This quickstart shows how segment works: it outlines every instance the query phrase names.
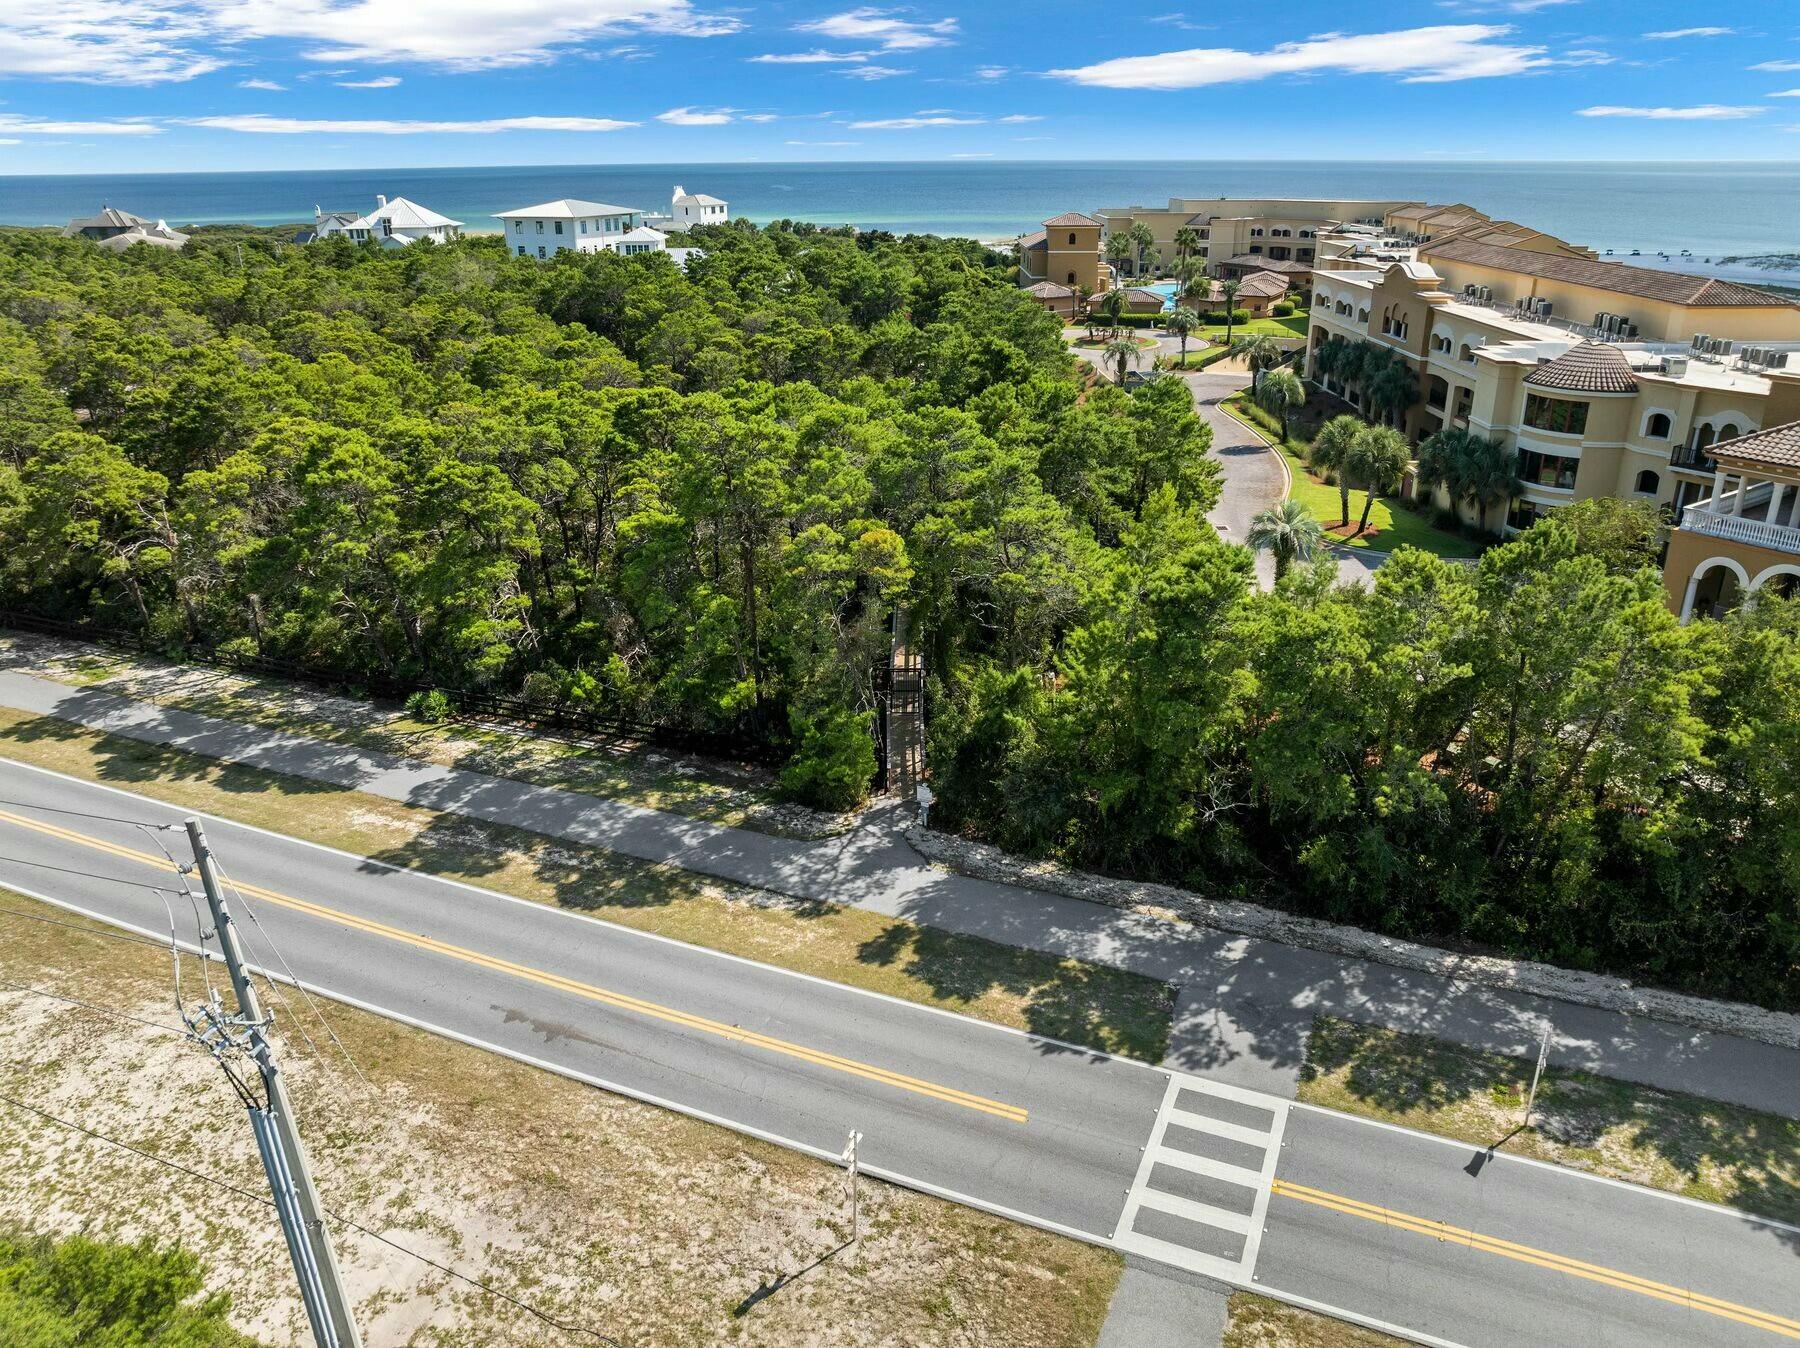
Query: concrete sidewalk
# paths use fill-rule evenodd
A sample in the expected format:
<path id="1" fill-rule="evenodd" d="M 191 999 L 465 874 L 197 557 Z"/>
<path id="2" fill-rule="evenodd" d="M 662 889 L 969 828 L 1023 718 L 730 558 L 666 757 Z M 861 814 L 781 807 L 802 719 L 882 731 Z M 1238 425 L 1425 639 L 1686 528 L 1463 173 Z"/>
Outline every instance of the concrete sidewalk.
<path id="1" fill-rule="evenodd" d="M 391 756 L 80 689 L 16 670 L 0 672 L 0 704 L 161 745 L 592 845 L 805 899 L 852 905 L 941 929 L 1127 969 L 1171 982 L 1179 989 L 1168 1062 L 1230 1083 L 1293 1096 L 1312 1020 L 1325 1013 L 1519 1055 L 1534 1049 L 1543 1024 L 1554 1025 L 1553 1062 L 1800 1117 L 1800 1053 L 1770 1045 L 1194 927 L 1187 927 L 1052 894 L 948 874 L 927 865 L 899 835 L 900 807 L 877 808 L 844 836 L 810 843 L 739 830 L 613 801 Z"/>

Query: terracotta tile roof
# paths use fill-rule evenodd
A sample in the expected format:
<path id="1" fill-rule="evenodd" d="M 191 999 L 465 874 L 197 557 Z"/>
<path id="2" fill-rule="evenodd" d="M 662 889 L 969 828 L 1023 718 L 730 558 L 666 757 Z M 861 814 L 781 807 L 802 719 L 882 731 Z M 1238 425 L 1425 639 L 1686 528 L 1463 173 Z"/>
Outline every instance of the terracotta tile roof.
<path id="1" fill-rule="evenodd" d="M 1069 287 L 1045 280 L 1026 288 L 1027 293 L 1038 298 L 1064 298 L 1073 296 L 1076 292 Z"/>
<path id="2" fill-rule="evenodd" d="M 1165 300 L 1163 293 L 1142 288 L 1133 287 L 1121 289 L 1118 293 L 1129 302 L 1154 302 L 1160 305 Z"/>
<path id="3" fill-rule="evenodd" d="M 1018 247 L 1026 249 L 1040 249 L 1046 247 L 1046 232 L 1042 230 L 1022 236 L 1018 241 Z"/>
<path id="4" fill-rule="evenodd" d="M 1420 256 L 1495 268 L 1663 302 L 1700 307 L 1791 307 L 1790 302 L 1754 287 L 1712 278 L 1629 266 L 1625 264 L 1554 255 L 1526 249 L 1464 241 L 1426 244 L 1419 250 Z"/>
<path id="5" fill-rule="evenodd" d="M 1272 259 L 1260 254 L 1241 254 L 1225 260 L 1227 265 L 1249 267 L 1263 272 L 1288 274 L 1314 271 L 1313 264 L 1309 263 L 1282 259 Z"/>
<path id="6" fill-rule="evenodd" d="M 1800 468 L 1800 421 L 1786 424 L 1747 434 L 1737 439 L 1713 445 L 1708 452 L 1720 459 L 1740 459 L 1749 462 L 1793 469 Z"/>
<path id="7" fill-rule="evenodd" d="M 1101 222 L 1089 216 L 1076 212 L 1067 212 L 1044 222 L 1046 228 L 1075 227 L 1099 227 Z"/>
<path id="8" fill-rule="evenodd" d="M 1286 294 L 1289 287 L 1289 282 L 1286 276 L 1268 271 L 1257 271 L 1244 276 L 1240 282 L 1240 295 L 1280 297 Z"/>
<path id="9" fill-rule="evenodd" d="M 1525 376 L 1526 385 L 1563 391 L 1601 393 L 1631 393 L 1637 391 L 1638 385 L 1624 356 L 1616 347 L 1601 343 L 1584 341 L 1548 363 L 1541 365 Z"/>

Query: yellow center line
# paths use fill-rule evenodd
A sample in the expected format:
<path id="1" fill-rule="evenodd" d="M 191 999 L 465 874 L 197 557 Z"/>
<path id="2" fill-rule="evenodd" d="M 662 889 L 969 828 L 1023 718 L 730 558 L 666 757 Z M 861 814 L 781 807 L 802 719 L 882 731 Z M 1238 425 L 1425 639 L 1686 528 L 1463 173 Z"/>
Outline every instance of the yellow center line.
<path id="1" fill-rule="evenodd" d="M 975 1110 L 1019 1124 L 1027 1122 L 1027 1109 L 701 1016 L 418 934 L 243 882 L 233 882 L 243 893 L 282 907 L 620 1009 L 944 1102 Z M 58 826 L 0 810 L 0 820 L 118 857 L 168 871 L 168 862 L 163 856 L 140 851 Z"/>
<path id="2" fill-rule="evenodd" d="M 1800 1341 L 1800 1322 L 1785 1317 L 1555 1253 L 1394 1210 L 1276 1178 L 1272 1185 L 1272 1193 L 1366 1220 L 1599 1283 L 1725 1318 Z"/>

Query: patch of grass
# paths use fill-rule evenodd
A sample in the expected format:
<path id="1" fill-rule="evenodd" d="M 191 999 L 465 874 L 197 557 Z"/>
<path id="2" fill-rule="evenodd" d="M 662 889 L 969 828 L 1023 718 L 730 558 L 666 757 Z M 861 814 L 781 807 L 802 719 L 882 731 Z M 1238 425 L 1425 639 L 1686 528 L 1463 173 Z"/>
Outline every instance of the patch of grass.
<path id="1" fill-rule="evenodd" d="M 1284 318 L 1252 318 L 1247 322 L 1234 324 L 1231 328 L 1231 340 L 1258 335 L 1266 335 L 1282 338 L 1305 338 L 1307 329 L 1305 317 L 1301 314 Z M 1197 331 L 1209 341 L 1225 341 L 1227 328 L 1221 324 L 1205 326 Z"/>
<path id="2" fill-rule="evenodd" d="M 852 907 L 791 899 L 593 847 L 387 800 L 376 796 L 88 730 L 59 720 L 0 708 L 0 754 L 401 866 L 425 871 L 820 977 L 1157 1063 L 1165 1053 L 1174 993 L 1169 984 L 1127 972 L 934 929 Z"/>
<path id="3" fill-rule="evenodd" d="M 1546 1068 L 1531 1127 L 1517 1132 L 1534 1061 L 1464 1047 L 1425 1036 L 1319 1017 L 1313 1026 L 1301 1075 L 1298 1099 L 1487 1147 L 1497 1142 L 1507 1151 L 1724 1205 L 1791 1223 L 1800 1223 L 1800 1121 L 1592 1074 Z"/>
<path id="4" fill-rule="evenodd" d="M 557 1316 L 632 1344 L 888 1345 L 1090 1348 L 1123 1268 L 1117 1254 L 869 1180 L 862 1182 L 862 1242 L 850 1248 L 840 1168 L 352 1008 L 324 1004 L 332 1025 L 371 1083 L 367 1094 L 329 1048 L 315 1056 L 275 1004 L 277 1046 L 326 1206 Z M 0 1108 L 0 1214 L 27 1213 L 44 1231 L 124 1241 L 179 1232 L 182 1246 L 205 1262 L 208 1286 L 233 1290 L 232 1323 L 267 1343 L 308 1343 L 283 1244 L 267 1207 L 11 1109 Z M 260 1168 L 245 1114 L 212 1060 L 177 1036 L 0 987 L 0 1088 L 81 1124 L 260 1191 Z M 340 1225 L 333 1237 L 369 1344 L 461 1346 L 593 1342 L 560 1334 Z M 125 942 L 76 916 L 0 890 L 0 978 L 170 1022 L 167 950 Z"/>
<path id="5" fill-rule="evenodd" d="M 620 800 L 725 825 L 787 835 L 817 836 L 830 828 L 796 827 L 809 812 L 778 805 L 778 784 L 767 769 L 656 748 L 634 739 L 578 743 L 461 720 L 427 725 L 394 708 L 263 677 L 195 665 L 174 664 L 97 648 L 77 648 L 78 653 L 31 660 L 32 671 L 67 683 L 190 712 L 265 727 L 379 753 L 402 756 Z M 33 656 L 35 647 L 21 644 L 20 655 Z M 56 651 L 75 645 L 58 641 Z"/>
<path id="6" fill-rule="evenodd" d="M 1227 1325 L 1219 1348 L 1396 1348 L 1404 1348 L 1406 1341 L 1247 1292 L 1235 1292 L 1229 1297 Z"/>
<path id="7" fill-rule="evenodd" d="M 1162 357 L 1158 362 L 1159 368 L 1194 371 L 1205 369 L 1212 365 L 1229 357 L 1231 353 L 1229 347 L 1220 345 L 1197 349 L 1191 346 L 1184 363 L 1179 354 Z"/>
<path id="8" fill-rule="evenodd" d="M 1395 498 L 1378 496 L 1371 510 L 1367 530 L 1346 535 L 1334 531 L 1343 517 L 1338 487 L 1322 480 L 1306 465 L 1307 442 L 1283 435 L 1274 418 L 1250 401 L 1247 392 L 1230 396 L 1221 404 L 1231 414 L 1275 443 L 1287 461 L 1292 477 L 1291 496 L 1306 505 L 1326 528 L 1329 542 L 1353 548 L 1389 551 L 1407 545 L 1447 558 L 1467 558 L 1479 555 L 1480 546 L 1460 535 L 1437 529 L 1428 519 L 1407 509 Z M 1362 509 L 1363 495 L 1360 489 L 1352 489 L 1350 505 L 1351 530 L 1355 530 Z"/>

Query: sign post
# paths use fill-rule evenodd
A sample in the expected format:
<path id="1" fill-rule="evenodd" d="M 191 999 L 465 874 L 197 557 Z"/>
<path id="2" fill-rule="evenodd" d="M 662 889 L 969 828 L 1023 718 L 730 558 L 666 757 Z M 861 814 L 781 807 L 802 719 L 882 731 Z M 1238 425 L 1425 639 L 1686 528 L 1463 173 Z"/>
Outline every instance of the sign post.
<path id="1" fill-rule="evenodd" d="M 854 1243 L 859 1240 L 858 1165 L 858 1146 L 863 1136 L 860 1132 L 852 1130 L 848 1135 L 847 1145 L 842 1155 L 842 1159 L 847 1167 L 852 1232 L 850 1240 Z"/>
<path id="2" fill-rule="evenodd" d="M 1535 1099 L 1542 1074 L 1546 1064 L 1552 1029 L 1547 1023 L 1544 1028 L 1540 1044 L 1540 1048 L 1529 1090 L 1522 1126 L 1529 1127 L 1535 1104 Z"/>

